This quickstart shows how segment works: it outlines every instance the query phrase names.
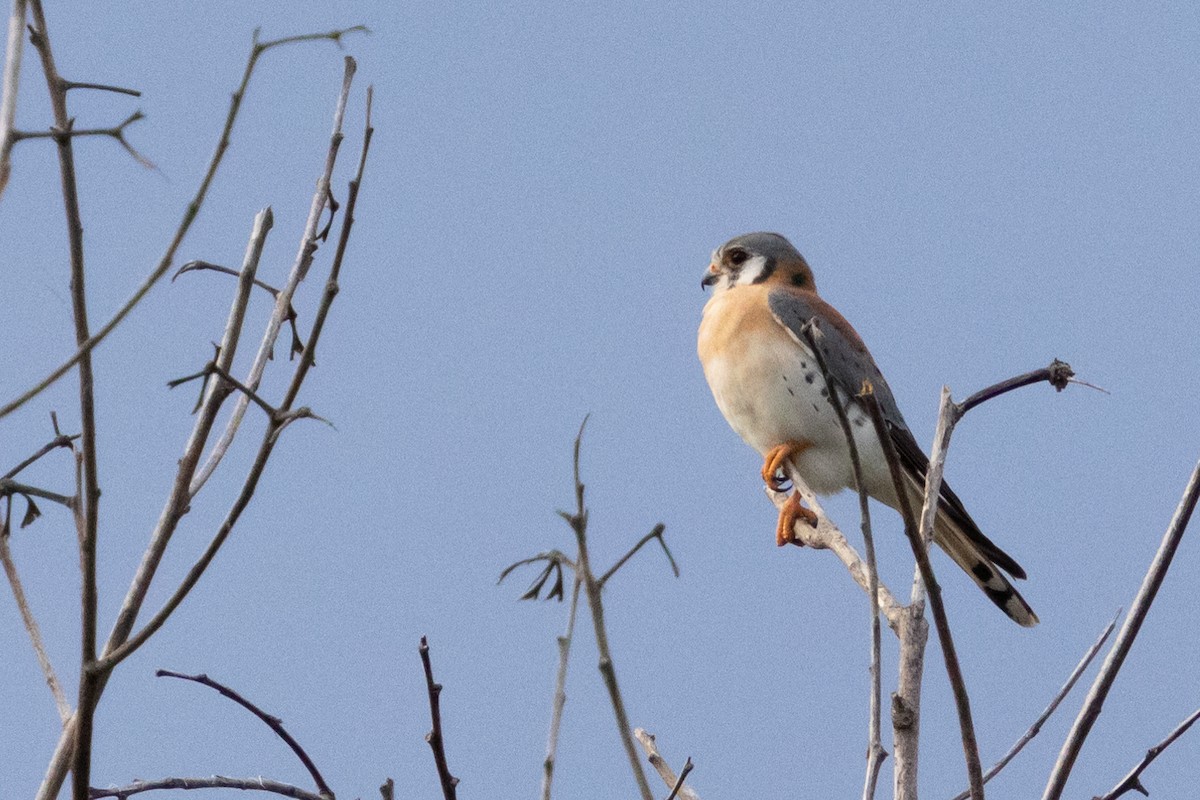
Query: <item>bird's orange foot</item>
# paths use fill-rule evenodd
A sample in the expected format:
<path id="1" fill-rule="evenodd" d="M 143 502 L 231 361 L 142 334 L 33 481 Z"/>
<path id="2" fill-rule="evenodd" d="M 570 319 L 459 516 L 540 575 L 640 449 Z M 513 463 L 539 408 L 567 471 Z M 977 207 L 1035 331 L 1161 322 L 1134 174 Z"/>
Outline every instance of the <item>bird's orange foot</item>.
<path id="1" fill-rule="evenodd" d="M 797 521 L 802 521 L 815 528 L 818 518 L 816 513 L 801 504 L 798 493 L 792 493 L 789 497 L 780 511 L 777 527 L 776 538 L 776 544 L 781 547 L 789 543 L 802 547 L 804 543 L 796 538 L 794 528 Z"/>
<path id="2" fill-rule="evenodd" d="M 801 454 L 812 445 L 808 442 L 792 440 L 771 448 L 765 456 L 761 474 L 766 485 L 772 490 L 778 492 L 783 491 L 787 486 L 789 479 L 786 474 L 784 468 L 791 459 Z"/>

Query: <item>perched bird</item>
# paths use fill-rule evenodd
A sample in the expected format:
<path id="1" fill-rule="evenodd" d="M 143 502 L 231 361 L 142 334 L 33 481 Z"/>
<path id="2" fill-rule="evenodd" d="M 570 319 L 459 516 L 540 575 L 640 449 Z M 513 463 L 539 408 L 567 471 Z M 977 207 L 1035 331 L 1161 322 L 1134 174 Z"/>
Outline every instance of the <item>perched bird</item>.
<path id="1" fill-rule="evenodd" d="M 864 486 L 871 497 L 899 510 L 899 501 L 882 446 L 868 413 L 855 398 L 867 381 L 873 388 L 915 508 L 921 505 L 928 460 L 908 428 L 884 378 L 859 335 L 838 311 L 818 296 L 809 264 L 786 238 L 776 233 L 758 232 L 735 237 L 716 250 L 701 285 L 715 290 L 704 308 L 697 350 L 717 405 L 733 429 L 764 458 L 762 479 L 777 492 L 787 486 L 789 468 L 820 496 L 856 486 L 845 434 L 828 396 L 829 389 L 802 330 L 814 318 L 819 332 L 814 336 L 850 422 L 860 460 Z M 933 538 L 998 607 L 1021 626 L 1032 627 L 1039 620 L 1005 575 L 1025 579 L 1024 569 L 981 532 L 951 488 L 943 482 Z M 816 521 L 812 511 L 802 506 L 794 491 L 780 513 L 776 534 L 778 546 L 793 542 L 796 520 Z"/>

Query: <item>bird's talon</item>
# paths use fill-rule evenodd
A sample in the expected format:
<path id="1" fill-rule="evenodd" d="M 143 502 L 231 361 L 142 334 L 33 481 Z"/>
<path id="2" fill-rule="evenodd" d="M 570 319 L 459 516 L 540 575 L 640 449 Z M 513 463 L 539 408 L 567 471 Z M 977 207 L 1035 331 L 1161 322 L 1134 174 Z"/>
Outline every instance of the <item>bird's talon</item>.
<path id="1" fill-rule="evenodd" d="M 793 493 L 788 498 L 781 509 L 777 525 L 776 538 L 776 544 L 781 547 L 787 544 L 794 544 L 798 546 L 804 546 L 803 542 L 795 536 L 795 524 L 801 520 L 816 528 L 818 518 L 815 512 L 802 505 L 798 493 Z"/>

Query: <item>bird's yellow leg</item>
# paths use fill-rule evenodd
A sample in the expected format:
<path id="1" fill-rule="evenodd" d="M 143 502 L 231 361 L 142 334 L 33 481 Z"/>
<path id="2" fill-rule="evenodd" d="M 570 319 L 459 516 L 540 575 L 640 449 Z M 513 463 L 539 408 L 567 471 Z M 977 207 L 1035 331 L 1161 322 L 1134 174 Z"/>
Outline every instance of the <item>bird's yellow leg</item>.
<path id="1" fill-rule="evenodd" d="M 801 520 L 816 528 L 818 518 L 815 512 L 801 505 L 799 493 L 793 492 L 780 510 L 776 534 L 776 544 L 781 547 L 789 543 L 803 547 L 803 543 L 796 538 L 794 530 L 795 524 Z"/>
<path id="2" fill-rule="evenodd" d="M 811 443 L 806 441 L 792 440 L 778 445 L 770 449 L 765 456 L 762 471 L 763 481 L 774 491 L 782 491 L 789 480 L 783 468 L 789 461 L 811 447 Z"/>

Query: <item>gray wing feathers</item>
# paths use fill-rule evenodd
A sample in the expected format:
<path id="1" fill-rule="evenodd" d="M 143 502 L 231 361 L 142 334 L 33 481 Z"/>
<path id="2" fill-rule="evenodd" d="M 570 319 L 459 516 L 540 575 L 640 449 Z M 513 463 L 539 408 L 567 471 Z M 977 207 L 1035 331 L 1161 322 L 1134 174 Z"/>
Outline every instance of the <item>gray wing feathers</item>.
<path id="1" fill-rule="evenodd" d="M 908 430 L 888 385 L 866 348 L 860 342 L 843 332 L 842 325 L 849 326 L 838 312 L 815 295 L 776 289 L 768 295 L 769 307 L 774 317 L 805 347 L 809 347 L 804 331 L 805 326 L 815 315 L 818 320 L 813 338 L 839 391 L 847 398 L 852 398 L 861 392 L 864 379 L 871 382 L 885 419 L 891 424 Z"/>

